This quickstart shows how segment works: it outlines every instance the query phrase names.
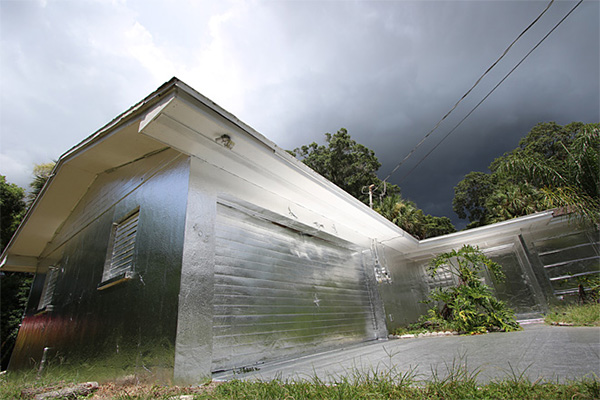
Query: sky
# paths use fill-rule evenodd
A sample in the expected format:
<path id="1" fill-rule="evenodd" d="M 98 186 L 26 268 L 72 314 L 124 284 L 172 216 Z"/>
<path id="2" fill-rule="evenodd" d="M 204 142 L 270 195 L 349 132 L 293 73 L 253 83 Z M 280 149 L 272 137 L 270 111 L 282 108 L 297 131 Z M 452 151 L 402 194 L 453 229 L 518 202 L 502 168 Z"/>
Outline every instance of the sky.
<path id="1" fill-rule="evenodd" d="M 548 6 L 550 0 L 494 1 L 347 1 L 111 0 L 0 0 L 0 172 L 8 181 L 27 188 L 34 165 L 54 160 L 175 75 L 286 150 L 313 142 L 324 144 L 324 133 L 346 128 L 354 140 L 374 150 L 382 165 L 378 175 L 384 179 L 450 109 L 531 22 Z M 575 121 L 600 122 L 600 1 L 585 0 L 429 157 L 423 158 L 577 3 L 572 0 L 557 0 L 440 126 L 388 180 L 401 186 L 403 197 L 413 201 L 428 214 L 449 217 L 460 229 L 467 223 L 456 217 L 451 207 L 454 186 L 470 171 L 485 171 L 493 159 L 514 148 L 536 123 L 554 121 L 562 125 Z"/>

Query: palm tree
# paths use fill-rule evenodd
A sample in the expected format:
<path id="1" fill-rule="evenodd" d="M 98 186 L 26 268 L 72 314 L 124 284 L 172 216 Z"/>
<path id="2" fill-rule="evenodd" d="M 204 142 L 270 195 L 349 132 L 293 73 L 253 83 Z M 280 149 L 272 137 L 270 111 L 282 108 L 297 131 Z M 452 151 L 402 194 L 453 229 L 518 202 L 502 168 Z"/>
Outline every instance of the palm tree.
<path id="1" fill-rule="evenodd" d="M 411 235 L 419 239 L 423 239 L 426 237 L 425 218 L 423 211 L 418 208 L 413 202 L 403 199 L 397 195 L 392 195 L 384 197 L 384 198 L 379 206 L 374 209 L 376 211 Z"/>
<path id="2" fill-rule="evenodd" d="M 56 162 L 52 162 L 48 163 L 37 164 L 34 166 L 33 173 L 34 178 L 29 185 L 32 191 L 27 195 L 28 202 L 28 206 L 31 206 L 41 191 L 47 181 L 50 177 L 55 166 Z"/>
<path id="3" fill-rule="evenodd" d="M 494 223 L 521 216 L 527 215 L 539 211 L 547 210 L 547 203 L 541 191 L 531 185 L 524 183 L 515 184 L 508 182 L 489 196 L 486 202 L 486 208 L 489 212 L 486 223 Z"/>
<path id="4" fill-rule="evenodd" d="M 554 157 L 545 157 L 541 154 L 536 153 L 516 152 L 502 159 L 497 166 L 497 172 L 508 180 L 535 187 L 544 197 L 543 203 L 546 208 L 561 208 L 584 221 L 594 224 L 600 224 L 600 167 L 599 163 L 600 139 L 600 130 L 597 124 L 590 124 L 578 131 L 573 141 L 567 144 L 560 143 L 566 155 L 566 159 L 558 160 Z"/>

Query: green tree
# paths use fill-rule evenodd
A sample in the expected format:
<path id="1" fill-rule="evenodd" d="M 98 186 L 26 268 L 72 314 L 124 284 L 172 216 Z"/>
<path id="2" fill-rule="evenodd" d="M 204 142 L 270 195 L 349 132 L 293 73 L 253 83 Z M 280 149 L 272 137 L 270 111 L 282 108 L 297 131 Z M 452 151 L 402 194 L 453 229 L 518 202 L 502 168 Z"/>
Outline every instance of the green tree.
<path id="1" fill-rule="evenodd" d="M 549 209 L 561 207 L 590 223 L 598 223 L 600 218 L 599 155 L 600 147 L 599 132 L 600 124 L 586 124 L 576 122 L 563 126 L 552 122 L 537 124 L 520 142 L 517 148 L 494 160 L 490 166 L 490 173 L 470 172 L 455 188 L 455 195 L 452 208 L 461 219 L 469 218 L 468 228 L 484 225 Z"/>
<path id="2" fill-rule="evenodd" d="M 515 319 L 514 312 L 493 295 L 491 288 L 482 282 L 481 277 L 484 271 L 488 272 L 495 281 L 503 281 L 504 277 L 501 266 L 488 258 L 476 247 L 465 245 L 460 249 L 441 254 L 433 259 L 428 268 L 429 276 L 434 277 L 442 271 L 451 274 L 457 283 L 453 286 L 435 288 L 430 294 L 430 302 L 434 303 L 426 318 L 421 318 L 431 324 L 443 328 L 450 328 L 458 331 L 470 333 L 484 333 L 488 331 L 512 331 L 521 329 Z"/>
<path id="3" fill-rule="evenodd" d="M 457 231 L 448 217 L 438 217 L 426 214 L 420 209 L 413 202 L 403 199 L 398 195 L 388 195 L 375 208 L 376 211 L 411 235 L 418 239 L 424 239 Z"/>
<path id="4" fill-rule="evenodd" d="M 29 274 L 6 272 L 0 272 L 0 363 L 2 369 L 6 368 L 15 343 L 17 333 L 27 299 L 28 293 L 32 278 Z M 7 182 L 5 176 L 0 175 L 0 212 L 1 244 L 0 253 L 6 247 L 22 219 L 27 208 L 24 200 L 25 192 L 21 187 Z"/>
<path id="5" fill-rule="evenodd" d="M 443 235 L 451 233 L 456 232 L 456 228 L 448 217 L 439 217 L 426 214 L 425 217 L 425 235 L 424 239 Z"/>
<path id="6" fill-rule="evenodd" d="M 498 185 L 492 194 L 485 200 L 485 206 L 487 213 L 485 221 L 488 223 L 494 223 L 499 222 L 519 216 L 527 215 L 547 208 L 546 202 L 540 190 L 531 185 L 523 183 L 515 184 L 511 182 L 503 182 L 503 185 Z"/>
<path id="7" fill-rule="evenodd" d="M 353 140 L 345 128 L 340 128 L 336 134 L 325 133 L 326 145 L 319 145 L 315 142 L 297 148 L 293 151 L 294 155 L 300 159 L 311 168 L 356 198 L 369 205 L 369 198 L 368 189 L 370 185 L 383 186 L 381 181 L 376 174 L 381 165 L 375 155 L 374 151 Z M 399 193 L 399 188 L 394 185 L 387 185 L 388 193 Z"/>
<path id="8" fill-rule="evenodd" d="M 567 156 L 565 150 L 575 138 L 578 133 L 586 126 L 580 122 L 574 122 L 564 126 L 559 125 L 555 122 L 549 122 L 547 123 L 540 123 L 533 127 L 529 133 L 525 137 L 520 140 L 518 148 L 513 151 L 529 154 L 537 154 L 549 159 L 565 160 Z"/>
<path id="9" fill-rule="evenodd" d="M 0 243 L 0 251 L 2 251 L 8 243 L 19 224 L 23 216 L 26 209 L 26 205 L 24 201 L 25 192 L 22 188 L 14 184 L 7 182 L 5 176 L 0 175 L 0 228 L 1 232 Z"/>
<path id="10" fill-rule="evenodd" d="M 33 179 L 30 183 L 31 192 L 27 195 L 28 201 L 28 205 L 32 205 L 35 200 L 43 188 L 45 184 L 50 177 L 56 163 L 54 161 L 49 163 L 35 164 L 33 171 Z"/>
<path id="11" fill-rule="evenodd" d="M 517 151 L 499 160 L 495 165 L 495 173 L 503 178 L 512 182 L 523 182 L 538 189 L 543 199 L 537 203 L 546 208 L 562 208 L 572 213 L 588 223 L 600 224 L 600 124 L 569 124 L 577 129 L 572 139 L 559 142 L 556 152 L 548 158 L 545 154 L 522 151 Z"/>
<path id="12" fill-rule="evenodd" d="M 394 195 L 390 196 L 386 196 L 381 203 L 374 209 L 392 222 L 416 238 L 421 239 L 425 237 L 424 214 L 413 202 L 403 199 L 398 195 Z"/>
<path id="13" fill-rule="evenodd" d="M 457 185 L 454 189 L 453 209 L 460 219 L 468 219 L 470 221 L 469 228 L 485 225 L 489 223 L 490 213 L 486 205 L 486 201 L 495 191 L 497 184 L 497 177 L 492 174 L 488 174 L 481 172 L 470 172 Z"/>
<path id="14" fill-rule="evenodd" d="M 308 166 L 341 188 L 366 204 L 369 204 L 369 186 L 374 185 L 378 189 L 373 197 L 374 209 L 386 218 L 417 238 L 422 239 L 456 231 L 448 218 L 426 215 L 413 203 L 400 197 L 400 188 L 392 184 L 385 184 L 377 177 L 376 173 L 381 165 L 373 151 L 353 140 L 346 129 L 342 128 L 335 134 L 325 133 L 326 145 L 319 145 L 314 142 L 288 152 L 300 159 Z"/>

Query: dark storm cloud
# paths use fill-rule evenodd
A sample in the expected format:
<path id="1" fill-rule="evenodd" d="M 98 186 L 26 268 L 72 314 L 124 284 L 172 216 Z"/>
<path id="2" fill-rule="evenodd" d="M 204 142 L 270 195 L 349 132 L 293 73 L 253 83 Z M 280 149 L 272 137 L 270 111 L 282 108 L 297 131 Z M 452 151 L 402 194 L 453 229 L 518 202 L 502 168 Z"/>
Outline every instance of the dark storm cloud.
<path id="1" fill-rule="evenodd" d="M 308 15 L 296 17 L 296 23 L 284 33 L 298 32 L 299 40 L 315 46 L 312 56 L 314 72 L 271 90 L 279 96 L 289 90 L 280 117 L 287 120 L 285 136 L 277 141 L 290 148 L 312 141 L 322 141 L 322 133 L 346 127 L 356 140 L 374 149 L 383 165 L 379 173 L 382 178 L 406 155 L 496 59 L 508 45 L 546 6 L 546 2 L 452 2 L 419 4 L 403 2 L 354 3 L 337 13 L 322 9 L 323 5 L 286 7 L 285 12 L 296 12 L 299 7 Z M 404 196 L 414 201 L 428 213 L 448 216 L 459 223 L 451 209 L 453 188 L 464 175 L 473 170 L 486 171 L 491 160 L 516 147 L 520 139 L 538 122 L 553 121 L 563 124 L 576 120 L 595 122 L 599 121 L 598 78 L 598 3 L 585 3 L 562 25 L 436 150 L 407 177 L 402 180 L 418 161 L 475 106 L 568 11 L 574 2 L 556 2 L 534 28 L 516 44 L 512 50 L 413 156 L 389 181 L 401 184 Z"/>

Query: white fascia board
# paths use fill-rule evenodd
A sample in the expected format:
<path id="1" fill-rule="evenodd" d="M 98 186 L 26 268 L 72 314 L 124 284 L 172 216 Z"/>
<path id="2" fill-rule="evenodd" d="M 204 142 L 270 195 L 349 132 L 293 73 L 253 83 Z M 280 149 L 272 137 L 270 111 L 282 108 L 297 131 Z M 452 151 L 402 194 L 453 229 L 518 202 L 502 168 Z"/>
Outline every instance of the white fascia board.
<path id="1" fill-rule="evenodd" d="M 553 218 L 553 211 L 549 210 L 493 224 L 436 237 L 419 241 L 418 247 L 413 251 L 406 254 L 407 258 L 414 259 L 418 259 L 433 256 L 452 249 L 457 249 L 465 245 L 470 245 L 484 247 L 498 246 L 514 240 L 514 236 L 522 232 L 540 228 L 548 225 Z"/>
<path id="2" fill-rule="evenodd" d="M 33 257 L 38 257 L 85 192 L 96 176 L 72 167 L 67 164 L 57 163 L 54 172 L 27 213 L 4 252 L 5 255 L 14 255 Z"/>
<path id="3" fill-rule="evenodd" d="M 7 260 L 14 255 L 28 257 L 37 257 L 56 232 L 98 174 L 103 171 L 97 168 L 107 163 L 96 163 L 94 168 L 90 169 L 91 163 L 86 163 L 85 154 L 102 142 L 113 133 L 130 123 L 145 109 L 161 99 L 162 95 L 167 95 L 175 86 L 179 80 L 173 78 L 143 100 L 115 118 L 103 127 L 66 152 L 60 157 L 47 181 L 4 250 L 0 259 Z"/>
<path id="4" fill-rule="evenodd" d="M 51 175 L 33 204 L 30 208 L 3 253 L 39 257 L 48 243 L 52 240 L 57 232 L 100 173 L 128 162 L 159 149 L 161 144 L 138 135 L 138 120 L 131 119 L 117 127 L 114 131 L 105 132 L 94 140 L 85 142 L 85 146 L 68 152 L 59 159 Z"/>
<path id="5" fill-rule="evenodd" d="M 0 271 L 19 272 L 34 273 L 36 272 L 38 259 L 35 257 L 19 256 L 6 254 L 0 261 Z"/>
<path id="6" fill-rule="evenodd" d="M 156 90 L 134 105 L 127 110 L 120 114 L 108 123 L 88 137 L 64 153 L 60 158 L 62 160 L 67 160 L 78 155 L 86 150 L 91 145 L 97 144 L 102 138 L 136 118 L 148 107 L 161 100 L 162 97 L 168 95 L 177 85 L 180 81 L 174 77 L 162 85 Z"/>
<path id="7" fill-rule="evenodd" d="M 175 86 L 180 89 L 180 92 L 190 97 L 194 103 L 200 103 L 208 110 L 212 111 L 224 120 L 235 126 L 248 135 L 273 150 L 279 149 L 278 148 L 275 143 L 270 140 L 239 119 L 234 115 L 223 108 L 191 87 L 187 85 L 182 81 L 178 81 Z"/>
<path id="8" fill-rule="evenodd" d="M 415 245 L 419 241 L 379 214 L 373 211 L 363 203 L 316 172 L 299 160 L 255 130 L 241 121 L 236 117 L 182 82 L 178 82 L 176 87 L 185 89 L 177 93 L 177 99 L 187 106 L 188 114 L 184 116 L 180 113 L 172 113 L 166 107 L 160 106 L 160 111 L 165 110 L 166 114 L 181 122 L 194 131 L 198 131 L 197 126 L 201 124 L 198 119 L 190 118 L 190 110 L 199 113 L 198 117 L 212 119 L 218 128 L 213 128 L 213 135 L 208 140 L 214 139 L 224 133 L 230 135 L 238 134 L 241 139 L 247 143 L 259 144 L 258 148 L 262 148 L 267 150 L 260 159 L 255 159 L 250 146 L 246 146 L 246 153 L 239 152 L 239 142 L 233 150 L 241 157 L 249 159 L 251 163 L 261 161 L 265 170 L 281 172 L 277 169 L 283 164 L 294 169 L 295 173 L 299 173 L 322 186 L 339 197 L 341 201 L 352 203 L 371 219 L 375 218 L 393 231 L 382 239 L 389 240 L 399 238 L 408 237 L 411 243 Z M 202 103 L 199 108 L 197 102 Z"/>

